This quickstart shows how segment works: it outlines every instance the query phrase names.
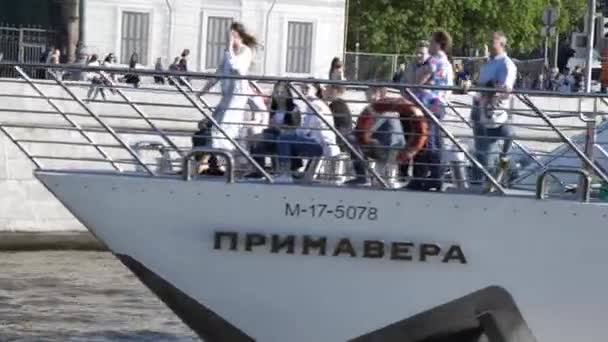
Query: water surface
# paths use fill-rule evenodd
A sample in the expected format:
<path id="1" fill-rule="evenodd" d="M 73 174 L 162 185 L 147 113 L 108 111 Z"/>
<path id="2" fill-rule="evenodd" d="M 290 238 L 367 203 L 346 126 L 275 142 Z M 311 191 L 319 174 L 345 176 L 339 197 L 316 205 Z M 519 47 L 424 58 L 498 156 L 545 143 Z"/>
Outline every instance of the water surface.
<path id="1" fill-rule="evenodd" d="M 0 341 L 91 341 L 95 342 L 120 341 L 198 341 L 194 334 L 117 260 L 110 253 L 94 252 L 21 252 L 17 253 L 0 253 Z"/>

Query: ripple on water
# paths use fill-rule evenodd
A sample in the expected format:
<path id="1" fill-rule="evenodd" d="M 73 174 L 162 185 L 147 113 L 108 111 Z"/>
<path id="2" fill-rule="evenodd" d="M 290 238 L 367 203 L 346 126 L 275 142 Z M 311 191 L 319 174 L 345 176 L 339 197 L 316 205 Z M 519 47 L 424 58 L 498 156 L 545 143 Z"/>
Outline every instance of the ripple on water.
<path id="1" fill-rule="evenodd" d="M 110 253 L 88 252 L 25 252 L 21 253 L 0 253 L 2 264 L 2 273 L 0 277 L 0 341 L 36 341 L 63 342 L 158 341 L 181 342 L 198 341 L 194 334 L 123 266 Z"/>

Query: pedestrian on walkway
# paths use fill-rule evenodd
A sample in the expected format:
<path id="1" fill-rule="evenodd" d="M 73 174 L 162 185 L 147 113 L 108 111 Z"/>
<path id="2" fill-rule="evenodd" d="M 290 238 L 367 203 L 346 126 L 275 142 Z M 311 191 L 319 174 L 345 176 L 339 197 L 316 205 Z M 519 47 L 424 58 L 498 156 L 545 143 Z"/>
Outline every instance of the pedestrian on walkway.
<path id="1" fill-rule="evenodd" d="M 104 88 L 104 84 L 101 76 L 99 71 L 91 71 L 87 73 L 87 78 L 91 83 L 87 95 L 87 101 L 95 100 L 100 93 L 102 98 L 105 102 L 106 98 Z M 99 68 L 101 65 L 97 54 L 92 54 L 87 64 L 88 67 L 94 67 Z"/>
<path id="2" fill-rule="evenodd" d="M 162 58 L 158 57 L 155 64 L 155 70 L 160 72 L 164 71 L 164 68 L 162 62 Z M 165 84 L 165 80 L 164 76 L 160 75 L 156 75 L 155 74 L 154 79 L 155 84 L 159 85 L 163 85 Z"/>
<path id="3" fill-rule="evenodd" d="M 345 76 L 344 75 L 344 68 L 343 63 L 340 59 L 339 57 L 334 57 L 332 60 L 328 77 L 330 81 L 331 80 L 346 80 Z"/>

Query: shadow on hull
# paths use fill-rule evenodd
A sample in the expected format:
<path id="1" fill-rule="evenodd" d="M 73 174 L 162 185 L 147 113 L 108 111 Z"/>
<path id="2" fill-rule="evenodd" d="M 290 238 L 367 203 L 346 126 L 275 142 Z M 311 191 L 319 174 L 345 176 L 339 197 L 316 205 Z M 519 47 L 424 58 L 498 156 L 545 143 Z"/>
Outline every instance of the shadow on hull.
<path id="1" fill-rule="evenodd" d="M 142 264 L 129 256 L 121 254 L 116 254 L 120 261 L 126 266 L 154 293 L 188 326 L 202 339 L 207 342 L 221 342 L 225 341 L 242 342 L 250 342 L 255 340 L 200 303 L 195 300 L 150 270 Z"/>
<path id="2" fill-rule="evenodd" d="M 413 316 L 380 329 L 350 340 L 349 342 L 538 342 L 532 334 L 510 294 L 504 288 L 493 286 L 478 291 L 427 311 Z M 118 258 L 187 325 L 202 339 L 208 342 L 249 342 L 255 340 L 211 310 L 186 294 L 133 258 L 123 254 L 116 254 Z"/>

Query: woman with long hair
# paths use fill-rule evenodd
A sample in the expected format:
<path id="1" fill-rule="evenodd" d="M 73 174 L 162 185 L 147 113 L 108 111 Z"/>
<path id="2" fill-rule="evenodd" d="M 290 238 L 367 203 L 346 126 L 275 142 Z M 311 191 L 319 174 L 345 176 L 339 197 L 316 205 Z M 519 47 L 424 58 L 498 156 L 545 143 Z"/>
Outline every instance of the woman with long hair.
<path id="1" fill-rule="evenodd" d="M 127 74 L 125 77 L 125 82 L 132 85 L 136 88 L 140 88 L 139 87 L 141 80 L 138 74 L 134 73 L 132 74 Z M 133 52 L 130 58 L 129 65 L 129 69 L 136 70 L 139 62 L 139 57 L 137 53 Z"/>
<path id="2" fill-rule="evenodd" d="M 263 132 L 255 137 L 255 141 L 251 149 L 251 153 L 258 164 L 264 167 L 265 163 L 265 156 L 271 156 L 276 155 L 276 141 L 281 134 L 293 133 L 300 126 L 301 118 L 300 113 L 295 103 L 293 94 L 286 82 L 279 82 L 275 84 L 270 101 L 271 102 L 268 128 L 264 129 Z M 257 170 L 247 175 L 248 178 L 261 178 L 264 176 Z M 298 168 L 302 160 L 292 160 L 292 170 Z M 273 164 L 276 165 L 273 157 Z"/>
<path id="3" fill-rule="evenodd" d="M 343 65 L 343 63 L 340 59 L 339 57 L 334 57 L 332 60 L 329 72 L 328 79 L 331 80 L 345 80 Z"/>
<path id="4" fill-rule="evenodd" d="M 200 92 L 199 96 L 205 95 L 219 80 L 221 87 L 221 100 L 214 111 L 213 116 L 227 136 L 233 139 L 239 139 L 242 126 L 250 97 L 254 95 L 248 80 L 220 77 L 226 75 L 247 76 L 253 61 L 254 50 L 258 43 L 255 37 L 247 32 L 243 24 L 236 22 L 231 25 L 229 45 L 226 50 L 222 61 L 217 70 L 220 79 L 209 80 Z M 235 146 L 221 133 L 217 127 L 211 127 L 211 147 L 234 151 Z"/>

